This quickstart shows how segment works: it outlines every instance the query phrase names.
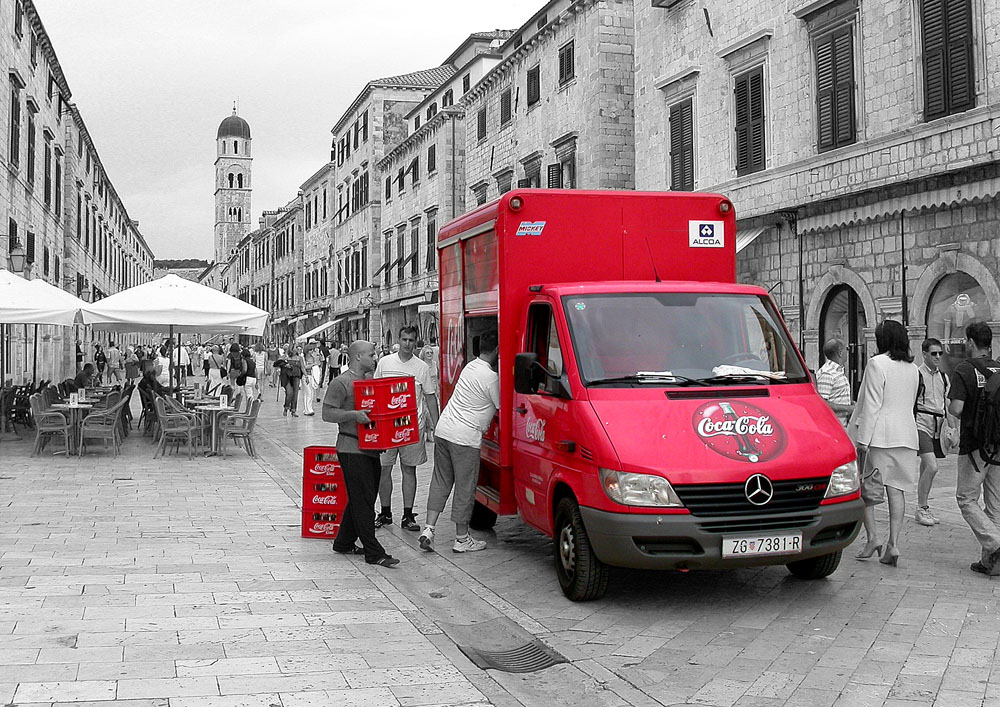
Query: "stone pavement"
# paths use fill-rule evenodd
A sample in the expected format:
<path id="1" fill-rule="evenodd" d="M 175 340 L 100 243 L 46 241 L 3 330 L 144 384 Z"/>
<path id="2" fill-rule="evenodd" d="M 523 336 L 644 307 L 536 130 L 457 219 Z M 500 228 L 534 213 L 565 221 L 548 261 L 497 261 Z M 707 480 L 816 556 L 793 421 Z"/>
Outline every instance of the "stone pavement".
<path id="1" fill-rule="evenodd" d="M 136 707 L 304 707 L 314 704 L 679 705 L 1000 706 L 1000 581 L 969 572 L 977 546 L 954 505 L 954 462 L 946 463 L 931 500 L 943 524 L 928 529 L 907 520 L 898 569 L 846 556 L 838 571 L 826 581 L 801 583 L 780 567 L 722 572 L 659 573 L 616 570 L 604 600 L 579 605 L 563 599 L 554 577 L 550 541 L 512 518 L 500 519 L 484 553 L 452 555 L 448 523 L 438 525 L 439 554 L 418 551 L 415 535 L 396 527 L 380 531 L 385 546 L 403 562 L 396 571 L 369 567 L 355 558 L 333 556 L 326 541 L 299 539 L 298 509 L 302 446 L 334 442 L 333 427 L 316 417 L 282 418 L 272 389 L 262 410 L 257 461 L 240 452 L 226 460 L 153 459 L 148 443 L 132 437 L 118 462 L 105 455 L 67 461 L 55 456 L 28 460 L 28 442 L 0 442 L 0 636 L 0 704 L 123 701 Z M 522 676 L 478 669 L 456 648 L 457 627 L 502 620 L 524 638 L 538 638 L 567 658 L 567 663 Z M 430 465 L 419 468 L 418 510 L 422 513 Z"/>

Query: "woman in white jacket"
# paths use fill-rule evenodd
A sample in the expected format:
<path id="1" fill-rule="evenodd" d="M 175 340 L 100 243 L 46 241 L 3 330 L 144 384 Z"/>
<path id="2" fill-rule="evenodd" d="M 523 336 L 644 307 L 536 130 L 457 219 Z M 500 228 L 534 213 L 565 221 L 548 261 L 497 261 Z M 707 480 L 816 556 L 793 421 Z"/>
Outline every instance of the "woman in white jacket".
<path id="1" fill-rule="evenodd" d="M 907 334 L 902 324 L 893 320 L 885 320 L 876 327 L 875 336 L 878 353 L 867 363 L 857 404 L 848 426 L 848 433 L 863 460 L 861 493 L 865 504 L 864 524 L 868 542 L 856 558 L 865 559 L 882 550 L 873 508 L 889 497 L 889 537 L 880 558 L 881 563 L 896 565 L 899 557 L 898 536 L 903 523 L 905 506 L 904 492 L 915 488 L 918 468 L 918 439 L 914 411 L 919 379 L 918 369 L 912 362 Z"/>

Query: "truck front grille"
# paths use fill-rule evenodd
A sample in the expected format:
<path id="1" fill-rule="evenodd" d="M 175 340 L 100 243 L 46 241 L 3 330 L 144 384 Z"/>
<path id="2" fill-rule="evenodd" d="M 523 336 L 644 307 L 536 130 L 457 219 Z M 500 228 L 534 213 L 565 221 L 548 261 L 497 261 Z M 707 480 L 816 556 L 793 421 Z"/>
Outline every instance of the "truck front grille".
<path id="1" fill-rule="evenodd" d="M 811 515 L 798 515 L 794 516 L 784 516 L 777 518 L 744 518 L 715 521 L 707 521 L 700 524 L 701 528 L 706 532 L 724 534 L 766 532 L 781 530 L 798 529 L 804 528 L 812 524 L 817 520 L 817 516 Z"/>
<path id="2" fill-rule="evenodd" d="M 778 513 L 790 513 L 811 511 L 817 509 L 826 491 L 829 476 L 783 481 L 772 481 L 773 497 L 766 504 L 758 506 L 751 503 L 746 496 L 744 483 L 673 485 L 674 489 L 683 503 L 694 516 L 705 516 L 768 515 Z"/>

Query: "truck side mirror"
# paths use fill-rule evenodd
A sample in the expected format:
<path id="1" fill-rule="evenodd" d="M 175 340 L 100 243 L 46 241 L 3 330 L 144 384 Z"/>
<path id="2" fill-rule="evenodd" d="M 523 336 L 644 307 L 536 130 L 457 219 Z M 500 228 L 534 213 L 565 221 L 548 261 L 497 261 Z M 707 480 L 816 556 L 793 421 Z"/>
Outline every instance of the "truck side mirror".
<path id="1" fill-rule="evenodd" d="M 538 361 L 538 355 L 534 353 L 519 353 L 515 355 L 514 366 L 514 388 L 517 393 L 522 394 L 536 394 L 541 377 L 540 371 L 541 367 Z"/>

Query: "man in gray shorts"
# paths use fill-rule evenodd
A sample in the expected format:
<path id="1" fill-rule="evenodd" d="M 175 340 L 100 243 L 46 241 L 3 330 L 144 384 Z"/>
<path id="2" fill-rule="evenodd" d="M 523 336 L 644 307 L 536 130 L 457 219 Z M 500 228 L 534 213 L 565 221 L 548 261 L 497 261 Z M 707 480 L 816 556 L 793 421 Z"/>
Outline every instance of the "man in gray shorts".
<path id="1" fill-rule="evenodd" d="M 456 523 L 456 537 L 452 550 L 457 553 L 485 550 L 486 542 L 472 538 L 468 527 L 475 501 L 475 492 L 478 481 L 482 438 L 499 406 L 499 381 L 496 369 L 498 358 L 498 338 L 496 332 L 490 331 L 480 337 L 480 355 L 464 368 L 435 429 L 434 469 L 428 493 L 427 508 L 427 524 L 419 537 L 420 548 L 429 551 L 433 549 L 435 525 L 454 487 L 451 518 Z"/>
<path id="2" fill-rule="evenodd" d="M 413 376 L 415 383 L 415 401 L 418 411 L 419 428 L 433 430 L 438 418 L 436 393 L 428 364 L 414 355 L 418 332 L 417 327 L 405 324 L 399 331 L 399 351 L 383 357 L 378 361 L 374 378 L 399 377 Z M 381 476 L 379 490 L 381 510 L 375 522 L 376 529 L 392 523 L 391 497 L 392 493 L 392 470 L 398 457 L 400 461 L 402 480 L 403 512 L 401 528 L 412 531 L 419 531 L 420 527 L 415 521 L 413 510 L 416 488 L 416 467 L 427 462 L 427 456 L 422 436 L 415 443 L 385 451 L 381 455 Z"/>

